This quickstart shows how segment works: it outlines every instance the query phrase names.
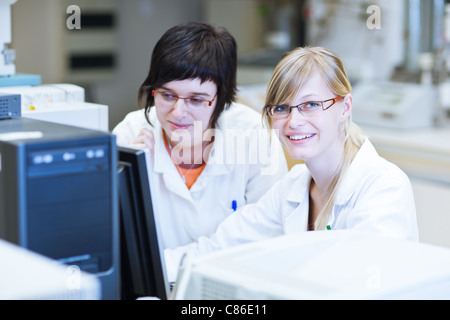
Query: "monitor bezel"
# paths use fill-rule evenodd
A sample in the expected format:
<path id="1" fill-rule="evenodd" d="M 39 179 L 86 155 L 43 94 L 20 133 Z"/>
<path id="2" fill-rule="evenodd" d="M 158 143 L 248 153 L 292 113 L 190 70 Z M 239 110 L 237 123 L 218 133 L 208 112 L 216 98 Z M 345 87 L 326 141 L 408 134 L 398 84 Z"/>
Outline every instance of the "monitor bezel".
<path id="1" fill-rule="evenodd" d="M 127 300 L 150 296 L 165 300 L 169 298 L 169 288 L 166 275 L 163 251 L 158 234 L 157 222 L 154 212 L 147 163 L 148 158 L 150 154 L 144 150 L 124 147 L 118 147 L 118 175 L 119 201 L 121 253 L 121 298 Z M 127 186 L 123 187 L 126 182 Z"/>

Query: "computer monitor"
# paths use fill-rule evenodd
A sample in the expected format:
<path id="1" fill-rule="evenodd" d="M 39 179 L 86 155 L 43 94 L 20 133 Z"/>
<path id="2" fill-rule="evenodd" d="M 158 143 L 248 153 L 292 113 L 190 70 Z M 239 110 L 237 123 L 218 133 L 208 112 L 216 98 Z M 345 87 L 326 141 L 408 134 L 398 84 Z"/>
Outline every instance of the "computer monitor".
<path id="1" fill-rule="evenodd" d="M 118 175 L 119 197 L 121 257 L 121 295 L 124 300 L 136 299 L 140 297 L 156 297 L 163 300 L 168 298 L 169 291 L 165 273 L 165 267 L 162 250 L 159 245 L 156 222 L 154 215 L 150 186 L 147 170 L 146 151 L 129 148 L 118 147 L 119 154 L 118 163 Z"/>

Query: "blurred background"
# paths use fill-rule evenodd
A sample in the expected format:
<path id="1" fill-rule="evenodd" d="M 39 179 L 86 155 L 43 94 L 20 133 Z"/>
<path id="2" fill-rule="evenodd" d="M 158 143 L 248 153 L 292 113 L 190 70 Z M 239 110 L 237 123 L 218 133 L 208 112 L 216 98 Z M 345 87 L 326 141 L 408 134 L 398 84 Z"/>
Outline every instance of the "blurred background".
<path id="1" fill-rule="evenodd" d="M 239 100 L 258 110 L 263 107 L 265 89 L 274 67 L 284 53 L 298 46 L 311 45 L 324 46 L 337 52 L 345 64 L 354 89 L 354 120 L 366 131 L 381 155 L 400 166 L 411 178 L 415 194 L 422 241 L 450 247 L 450 234 L 447 230 L 450 220 L 450 128 L 449 124 L 450 94 L 450 9 L 448 0 L 314 0 L 29 0 L 20 0 L 12 6 L 12 41 L 9 47 L 15 50 L 17 73 L 40 74 L 43 83 L 66 83 L 77 84 L 85 89 L 86 101 L 108 105 L 108 125 L 110 130 L 129 112 L 137 109 L 137 92 L 148 71 L 151 53 L 156 42 L 167 29 L 179 23 L 190 21 L 202 21 L 226 28 L 235 36 L 238 44 L 239 65 L 238 70 Z M 77 5 L 81 10 L 81 29 L 69 29 L 66 24 L 72 13 L 66 10 L 71 5 Z M 298 162 L 288 158 L 290 167 Z"/>
<path id="2" fill-rule="evenodd" d="M 265 84 L 283 53 L 298 46 L 309 45 L 320 45 L 336 51 L 341 57 L 354 84 L 361 80 L 387 80 L 392 79 L 419 83 L 422 67 L 419 60 L 432 59 L 431 66 L 435 80 L 442 82 L 446 79 L 445 68 L 447 61 L 445 31 L 445 0 L 417 0 L 374 1 L 356 0 L 150 0 L 20 0 L 12 6 L 12 43 L 10 47 L 16 50 L 16 72 L 41 74 L 43 83 L 69 82 L 81 85 L 86 89 L 87 100 L 107 104 L 109 108 L 109 120 L 111 128 L 121 120 L 126 113 L 136 108 L 137 90 L 146 76 L 153 47 L 161 35 L 169 28 L 178 23 L 190 21 L 203 21 L 227 28 L 235 37 L 238 43 L 240 67 L 238 80 L 240 85 Z M 71 5 L 77 5 L 81 11 L 81 29 L 68 29 L 65 22 L 72 15 L 65 10 Z"/>

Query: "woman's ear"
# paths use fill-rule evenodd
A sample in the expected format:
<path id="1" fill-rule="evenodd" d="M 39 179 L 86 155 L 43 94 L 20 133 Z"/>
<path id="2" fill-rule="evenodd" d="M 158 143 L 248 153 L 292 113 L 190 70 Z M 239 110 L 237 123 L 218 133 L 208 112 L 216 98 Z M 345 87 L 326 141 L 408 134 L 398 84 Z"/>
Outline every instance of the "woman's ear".
<path id="1" fill-rule="evenodd" d="M 349 118 L 351 116 L 352 110 L 353 98 L 351 94 L 350 93 L 344 96 L 344 100 L 342 106 L 342 117 L 345 119 Z"/>

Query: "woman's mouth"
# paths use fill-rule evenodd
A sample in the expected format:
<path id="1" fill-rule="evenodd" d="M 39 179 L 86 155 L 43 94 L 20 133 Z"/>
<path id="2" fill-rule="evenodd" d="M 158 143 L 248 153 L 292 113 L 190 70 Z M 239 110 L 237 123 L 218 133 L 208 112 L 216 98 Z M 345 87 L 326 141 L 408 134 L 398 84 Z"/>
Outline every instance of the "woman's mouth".
<path id="1" fill-rule="evenodd" d="M 293 141 L 303 141 L 313 137 L 316 134 L 298 134 L 296 135 L 287 135 L 288 138 Z"/>
<path id="2" fill-rule="evenodd" d="M 176 123 L 174 122 L 168 121 L 173 130 L 183 129 L 187 129 L 192 125 L 186 124 Z"/>

